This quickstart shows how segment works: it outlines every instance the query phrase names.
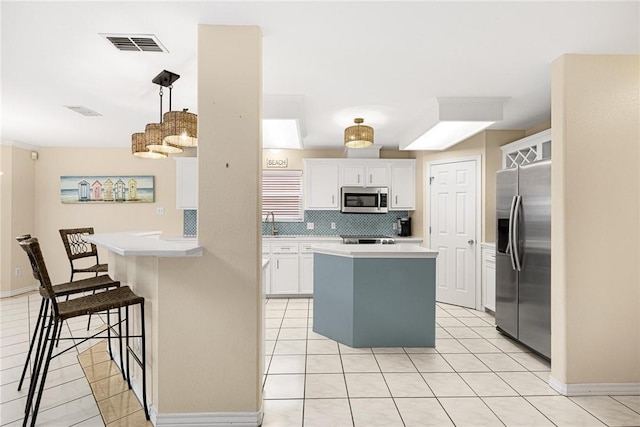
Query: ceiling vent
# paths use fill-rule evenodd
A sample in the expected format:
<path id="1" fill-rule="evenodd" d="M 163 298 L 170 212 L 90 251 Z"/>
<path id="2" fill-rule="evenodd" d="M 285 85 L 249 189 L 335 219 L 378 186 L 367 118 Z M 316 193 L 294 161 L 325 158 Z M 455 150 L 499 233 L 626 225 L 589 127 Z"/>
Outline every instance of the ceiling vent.
<path id="1" fill-rule="evenodd" d="M 88 108 L 82 106 L 70 105 L 63 105 L 63 107 L 67 108 L 84 116 L 93 117 L 97 116 L 101 116 L 103 115 L 99 113 Z"/>
<path id="2" fill-rule="evenodd" d="M 169 52 L 162 44 L 155 35 L 108 34 L 101 33 L 100 36 L 104 37 L 111 44 L 121 51 L 146 52 Z"/>

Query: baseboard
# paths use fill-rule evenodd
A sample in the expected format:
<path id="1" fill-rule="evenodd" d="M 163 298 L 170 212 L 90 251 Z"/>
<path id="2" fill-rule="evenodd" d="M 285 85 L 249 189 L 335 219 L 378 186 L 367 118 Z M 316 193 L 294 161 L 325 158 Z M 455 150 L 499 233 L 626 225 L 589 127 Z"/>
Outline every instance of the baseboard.
<path id="1" fill-rule="evenodd" d="M 262 422 L 263 413 L 262 408 L 256 412 L 235 412 L 213 413 L 191 413 L 169 414 L 155 414 L 155 427 L 168 427 L 181 426 L 194 427 L 217 426 L 221 427 L 225 426 L 240 427 L 256 427 L 260 426 Z"/>
<path id="2" fill-rule="evenodd" d="M 11 297 L 15 296 L 34 291 L 38 289 L 38 285 L 34 284 L 35 285 L 30 285 L 30 286 L 12 290 L 0 292 L 0 298 L 4 298 Z"/>
<path id="3" fill-rule="evenodd" d="M 604 396 L 607 395 L 640 395 L 640 383 L 589 383 L 565 384 L 550 376 L 549 381 L 549 386 L 564 396 L 573 396 L 596 395 Z"/>

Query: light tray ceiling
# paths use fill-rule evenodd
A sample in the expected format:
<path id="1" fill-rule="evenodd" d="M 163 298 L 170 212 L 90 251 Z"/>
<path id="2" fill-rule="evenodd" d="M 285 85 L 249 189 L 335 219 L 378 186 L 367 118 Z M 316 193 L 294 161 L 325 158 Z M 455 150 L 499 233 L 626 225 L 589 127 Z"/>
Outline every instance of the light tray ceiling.
<path id="1" fill-rule="evenodd" d="M 266 96 L 302 96 L 304 108 L 305 148 L 342 148 L 343 130 L 357 117 L 363 117 L 366 124 L 375 127 L 375 144 L 395 149 L 404 130 L 420 121 L 420 114 L 436 97 L 467 96 L 494 96 L 509 97 L 504 109 L 504 119 L 491 129 L 525 129 L 550 119 L 550 64 L 563 54 L 640 54 L 640 10 L 639 1 L 534 2 L 419 2 L 271 2 L 267 1 L 197 2 L 61 2 L 1 1 L 1 37 L 2 143 L 18 142 L 35 146 L 100 147 L 130 147 L 130 134 L 144 130 L 144 124 L 159 120 L 158 87 L 150 81 L 163 69 L 182 75 L 173 88 L 173 110 L 185 108 L 197 113 L 197 24 L 260 26 L 263 36 L 263 89 Z M 99 34 L 131 34 L 154 35 L 169 52 L 120 52 Z M 86 117 L 62 106 L 83 106 L 102 115 Z"/>

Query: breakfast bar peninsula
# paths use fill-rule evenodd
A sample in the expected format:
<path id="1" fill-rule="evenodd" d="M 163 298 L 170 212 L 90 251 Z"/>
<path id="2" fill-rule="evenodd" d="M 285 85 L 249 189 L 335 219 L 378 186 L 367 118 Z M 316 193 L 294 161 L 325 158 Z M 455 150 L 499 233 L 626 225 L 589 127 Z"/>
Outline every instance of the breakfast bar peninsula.
<path id="1" fill-rule="evenodd" d="M 352 347 L 435 347 L 435 277 L 437 251 L 411 244 L 369 245 L 323 244 L 314 247 L 314 304 L 313 331 Z"/>

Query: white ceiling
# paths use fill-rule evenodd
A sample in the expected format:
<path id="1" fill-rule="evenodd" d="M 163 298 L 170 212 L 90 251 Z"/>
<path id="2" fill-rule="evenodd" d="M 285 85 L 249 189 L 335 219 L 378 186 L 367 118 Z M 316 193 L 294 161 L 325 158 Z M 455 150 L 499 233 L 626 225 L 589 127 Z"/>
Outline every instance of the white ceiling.
<path id="1" fill-rule="evenodd" d="M 60 146 L 130 147 L 130 134 L 143 131 L 146 123 L 159 121 L 158 86 L 150 82 L 163 68 L 181 75 L 173 90 L 173 109 L 188 108 L 197 114 L 197 24 L 260 25 L 263 36 L 263 94 L 303 96 L 306 149 L 342 147 L 343 130 L 358 116 L 375 128 L 376 145 L 395 148 L 404 130 L 420 121 L 420 115 L 437 96 L 493 96 L 510 97 L 504 108 L 504 120 L 493 125 L 491 129 L 525 129 L 550 119 L 550 64 L 562 54 L 640 54 L 640 1 L 534 2 L 435 2 L 431 1 L 391 2 L 272 2 L 268 1 L 132 2 L 1 1 L 1 51 L 2 143 L 17 142 L 41 147 Z M 119 52 L 98 33 L 155 34 L 170 53 Z M 61 106 L 78 104 L 103 114 L 99 117 L 84 117 Z"/>

